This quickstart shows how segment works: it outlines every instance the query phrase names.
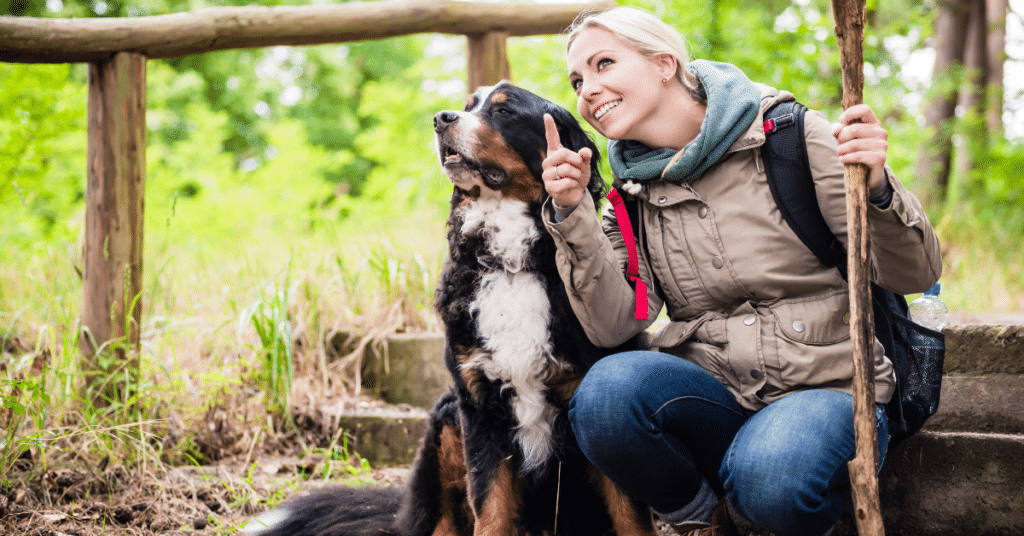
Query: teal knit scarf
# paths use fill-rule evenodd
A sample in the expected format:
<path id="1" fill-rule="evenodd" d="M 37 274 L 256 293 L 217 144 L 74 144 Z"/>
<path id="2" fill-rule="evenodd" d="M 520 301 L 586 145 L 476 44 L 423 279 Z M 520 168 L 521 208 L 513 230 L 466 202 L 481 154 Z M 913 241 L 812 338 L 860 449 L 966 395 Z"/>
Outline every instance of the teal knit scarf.
<path id="1" fill-rule="evenodd" d="M 688 69 L 700 79 L 708 98 L 706 114 L 699 135 L 683 148 L 683 154 L 670 168 L 665 169 L 678 151 L 671 148 L 650 148 L 634 140 L 611 140 L 608 149 L 611 169 L 616 178 L 625 181 L 641 181 L 661 179 L 686 183 L 698 177 L 708 168 L 719 160 L 733 143 L 749 129 L 759 110 L 761 97 L 759 91 L 743 72 L 733 65 L 696 59 L 688 64 Z"/>

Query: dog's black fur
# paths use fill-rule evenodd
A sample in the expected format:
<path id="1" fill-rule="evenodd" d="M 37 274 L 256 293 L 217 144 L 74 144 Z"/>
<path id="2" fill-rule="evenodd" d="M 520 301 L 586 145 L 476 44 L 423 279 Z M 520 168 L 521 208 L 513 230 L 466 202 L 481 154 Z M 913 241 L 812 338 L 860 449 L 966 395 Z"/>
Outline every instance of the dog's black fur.
<path id="1" fill-rule="evenodd" d="M 454 183 L 448 233 L 449 255 L 436 296 L 436 306 L 447 331 L 446 362 L 454 381 L 453 389 L 436 403 L 399 508 L 392 490 L 339 490 L 298 499 L 282 508 L 288 519 L 256 534 L 260 536 L 307 535 L 495 536 L 554 535 L 592 535 L 654 536 L 649 508 L 627 497 L 593 467 L 580 452 L 567 417 L 569 401 L 589 367 L 606 354 L 645 346 L 641 336 L 616 349 L 599 348 L 590 342 L 572 310 L 556 266 L 556 248 L 541 219 L 541 208 L 547 198 L 540 172 L 547 148 L 542 115 L 549 114 L 555 119 L 562 145 L 577 152 L 587 146 L 593 153 L 589 191 L 597 203 L 605 189 L 598 167 L 599 150 L 567 110 L 507 82 L 480 89 L 468 98 L 465 111 L 443 111 L 434 116 L 438 152 L 447 177 Z M 531 336 L 544 339 L 522 351 L 505 352 Z"/>

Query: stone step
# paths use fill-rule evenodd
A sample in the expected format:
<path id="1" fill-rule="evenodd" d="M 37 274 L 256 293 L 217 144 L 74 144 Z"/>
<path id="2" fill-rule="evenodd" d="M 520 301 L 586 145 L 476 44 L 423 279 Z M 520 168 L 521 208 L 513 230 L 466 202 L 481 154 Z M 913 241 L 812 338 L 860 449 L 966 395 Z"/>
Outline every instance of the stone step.
<path id="1" fill-rule="evenodd" d="M 896 446 L 887 457 L 880 476 L 880 494 L 886 526 L 890 534 L 909 534 L 925 536 L 947 536 L 974 534 L 990 536 L 1024 535 L 1024 435 L 921 432 Z"/>
<path id="2" fill-rule="evenodd" d="M 1024 374 L 1024 325 L 952 325 L 945 328 L 946 340 L 945 373 L 952 375 L 1017 374 Z"/>
<path id="3" fill-rule="evenodd" d="M 937 431 L 1024 433 L 1024 326 L 961 325 L 946 327 L 947 351 L 941 400 L 939 411 L 926 425 L 928 430 Z M 363 362 L 363 385 L 379 393 L 384 400 L 393 404 L 408 404 L 427 409 L 451 384 L 450 374 L 444 364 L 444 336 L 438 333 L 398 334 L 387 337 L 382 349 L 368 349 Z"/>
<path id="4" fill-rule="evenodd" d="M 946 328 L 947 350 L 940 408 L 921 432 L 890 449 L 879 478 L 883 513 L 887 535 L 948 536 L 971 534 L 994 536 L 1024 535 L 1024 326 L 959 325 Z M 388 337 L 385 352 L 369 353 L 364 362 L 364 386 L 378 390 L 388 402 L 427 407 L 449 387 L 451 381 L 443 362 L 444 337 L 438 334 L 402 335 Z M 426 411 L 419 409 L 396 416 L 361 414 L 340 414 L 335 422 L 350 432 L 354 449 L 373 464 L 409 464 L 425 427 Z M 848 513 L 832 536 L 852 536 L 858 533 Z"/>
<path id="5" fill-rule="evenodd" d="M 966 535 L 1021 536 L 1024 532 L 1024 436 L 1004 434 L 942 433 L 922 431 L 889 450 L 879 477 L 879 495 L 886 534 L 916 536 L 961 536 Z M 830 536 L 854 536 L 858 534 L 849 508 Z M 767 532 L 754 529 L 745 532 L 753 536 L 768 536 Z"/>
<path id="6" fill-rule="evenodd" d="M 930 431 L 1017 434 L 1024 434 L 1024 375 L 1010 374 L 987 374 L 970 376 L 962 375 L 944 375 L 943 380 L 939 408 L 936 414 L 925 423 L 924 429 Z"/>

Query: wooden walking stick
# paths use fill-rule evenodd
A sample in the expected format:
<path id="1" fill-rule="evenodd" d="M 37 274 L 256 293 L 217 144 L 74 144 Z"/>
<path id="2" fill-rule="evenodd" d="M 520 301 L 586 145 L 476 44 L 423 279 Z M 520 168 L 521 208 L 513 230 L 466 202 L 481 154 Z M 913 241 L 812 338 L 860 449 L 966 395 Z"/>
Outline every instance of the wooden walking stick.
<path id="1" fill-rule="evenodd" d="M 869 247 L 867 220 L 867 166 L 862 164 L 847 164 L 845 168 L 846 202 L 849 243 L 848 254 L 848 279 L 850 298 L 850 319 L 854 366 L 854 417 L 856 440 L 856 456 L 848 463 L 854 500 L 854 516 L 859 534 L 863 536 L 883 536 L 884 530 L 880 508 L 876 470 L 878 462 L 874 378 L 872 303 L 870 286 Z M 844 109 L 862 102 L 863 80 L 863 44 L 865 24 L 865 0 L 831 0 L 840 52 L 843 90 L 842 105 Z"/>

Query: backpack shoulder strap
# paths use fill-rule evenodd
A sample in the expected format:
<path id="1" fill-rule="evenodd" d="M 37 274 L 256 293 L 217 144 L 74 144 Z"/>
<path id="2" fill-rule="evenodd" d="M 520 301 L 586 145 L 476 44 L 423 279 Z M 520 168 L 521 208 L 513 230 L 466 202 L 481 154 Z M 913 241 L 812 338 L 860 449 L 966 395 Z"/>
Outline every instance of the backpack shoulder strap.
<path id="1" fill-rule="evenodd" d="M 766 140 L 761 149 L 770 190 L 784 218 L 804 244 L 827 266 L 837 267 L 846 278 L 846 252 L 843 245 L 830 230 L 822 214 L 817 199 L 804 138 L 804 115 L 807 108 L 794 101 L 787 101 L 775 105 L 766 112 L 764 124 Z"/>

